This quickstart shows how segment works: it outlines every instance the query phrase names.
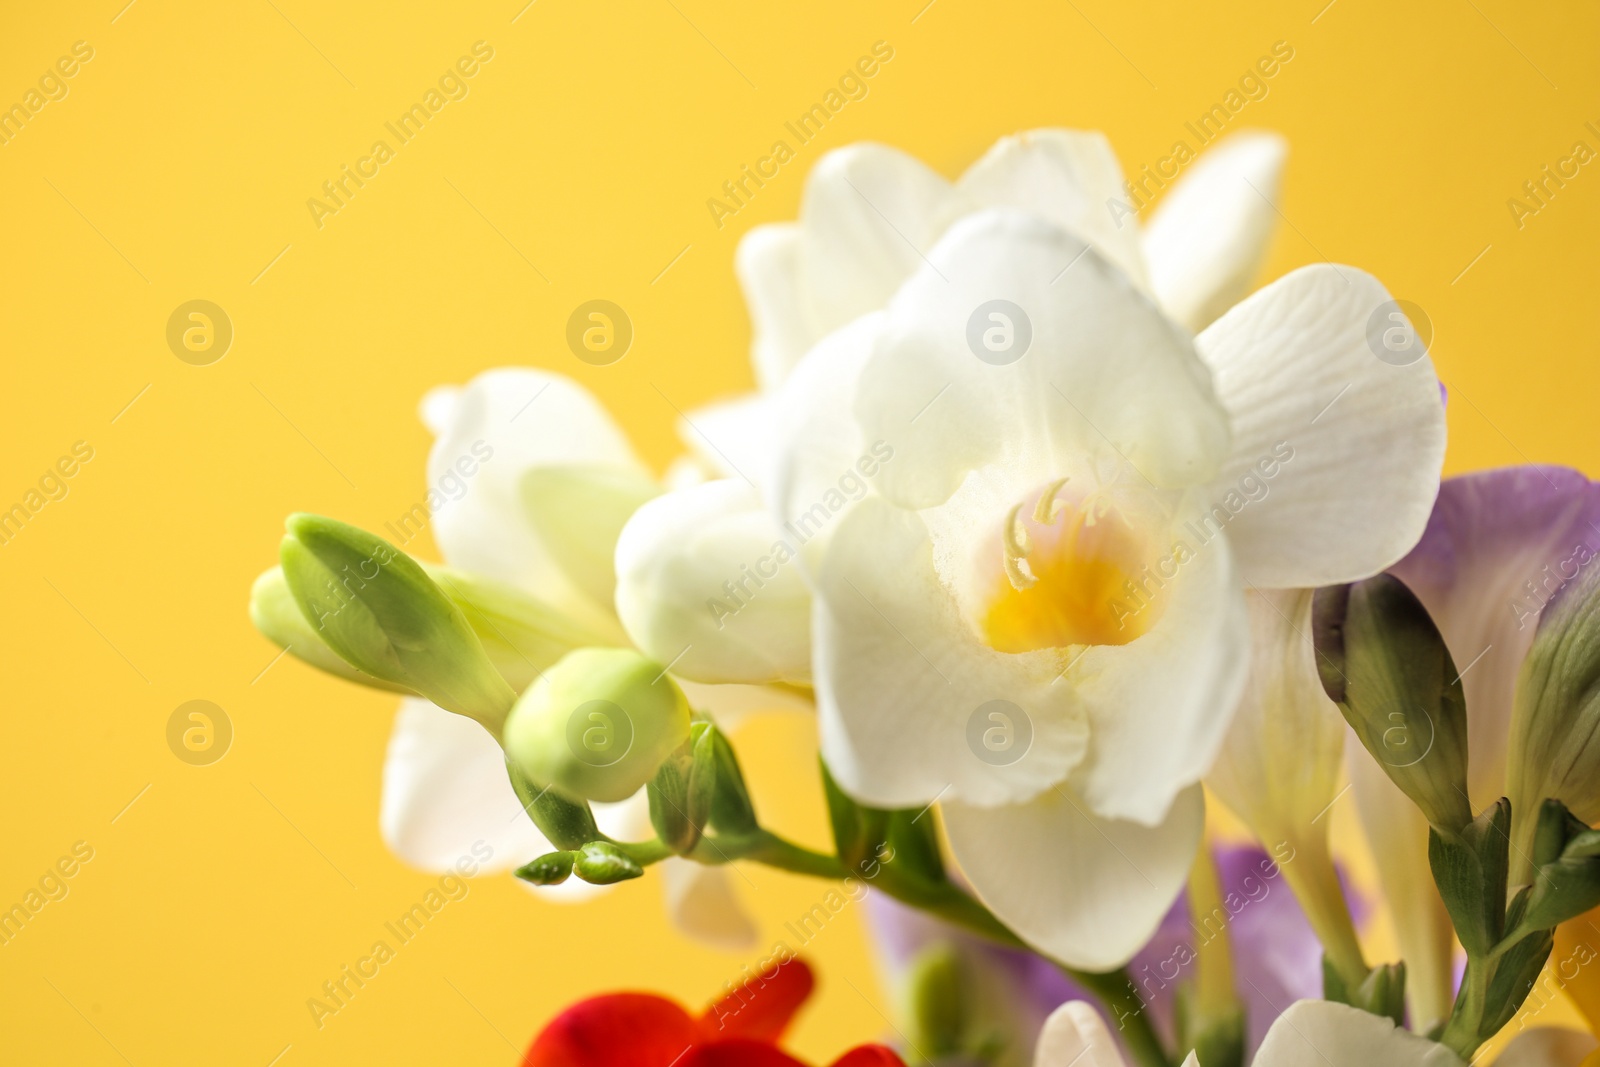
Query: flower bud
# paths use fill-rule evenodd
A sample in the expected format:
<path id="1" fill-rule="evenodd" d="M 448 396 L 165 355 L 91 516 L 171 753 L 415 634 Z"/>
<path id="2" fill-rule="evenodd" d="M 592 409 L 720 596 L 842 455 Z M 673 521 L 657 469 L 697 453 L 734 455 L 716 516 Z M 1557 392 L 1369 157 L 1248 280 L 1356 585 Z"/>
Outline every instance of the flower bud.
<path id="1" fill-rule="evenodd" d="M 286 582 L 306 621 L 332 650 L 361 672 L 420 694 L 444 709 L 474 718 L 497 735 L 516 694 L 494 668 L 460 610 L 414 561 L 383 539 L 349 525 L 318 516 L 299 514 L 290 517 L 279 554 Z"/>
<path id="2" fill-rule="evenodd" d="M 1361 582 L 1317 590 L 1313 606 L 1313 637 L 1321 683 L 1361 742 L 1395 784 L 1420 808 L 1430 824 L 1442 830 L 1457 831 L 1473 820 L 1466 779 L 1467 749 L 1466 714 L 1461 680 L 1444 641 L 1422 604 L 1401 581 L 1385 573 Z"/>
<path id="3" fill-rule="evenodd" d="M 626 800 L 652 779 L 664 759 L 689 738 L 690 709 L 682 693 L 660 665 L 632 650 L 587 648 L 569 653 L 540 677 L 518 700 L 503 729 L 507 756 L 530 779 L 575 799 L 611 802 Z"/>
<path id="4" fill-rule="evenodd" d="M 753 489 L 740 480 L 719 480 L 666 494 L 641 506 L 623 529 L 615 553 L 617 612 L 634 643 L 687 679 L 711 683 L 808 682 L 810 677 L 810 592 L 795 558 L 795 540 L 780 530 Z"/>
<path id="5" fill-rule="evenodd" d="M 707 722 L 692 723 L 690 739 L 663 761 L 647 788 L 650 818 L 658 839 L 678 854 L 688 854 L 699 841 L 710 816 L 716 781 L 715 727 Z"/>
<path id="6" fill-rule="evenodd" d="M 290 590 L 281 567 L 274 566 L 260 575 L 252 586 L 249 610 L 251 621 L 262 635 L 303 661 L 328 673 L 375 688 L 408 693 L 409 689 L 362 672 L 347 662 L 331 649 L 303 615 Z"/>
<path id="7" fill-rule="evenodd" d="M 604 885 L 639 877 L 644 873 L 642 866 L 615 844 L 605 841 L 595 841 L 587 844 L 572 854 L 574 858 L 573 871 L 583 880 L 592 884 Z"/>
<path id="8" fill-rule="evenodd" d="M 514 871 L 516 877 L 531 884 L 543 886 L 561 884 L 572 874 L 578 853 L 570 851 L 554 851 L 540 856 Z"/>
<path id="9" fill-rule="evenodd" d="M 1513 842 L 1527 854 L 1543 800 L 1559 800 L 1585 825 L 1600 821 L 1600 568 L 1590 567 L 1560 591 L 1543 610 L 1537 632 L 1518 676 L 1508 750 L 1508 792 L 1513 804 Z M 1526 881 L 1526 867 L 1515 867 L 1514 883 Z"/>

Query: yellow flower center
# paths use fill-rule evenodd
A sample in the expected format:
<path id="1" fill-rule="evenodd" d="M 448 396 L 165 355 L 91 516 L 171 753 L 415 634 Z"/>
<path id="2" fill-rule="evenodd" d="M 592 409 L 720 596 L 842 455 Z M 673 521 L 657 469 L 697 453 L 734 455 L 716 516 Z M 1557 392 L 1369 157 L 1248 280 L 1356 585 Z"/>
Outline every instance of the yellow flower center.
<path id="1" fill-rule="evenodd" d="M 1147 632 L 1159 615 L 1164 582 L 1150 579 L 1148 540 L 1102 497 L 1094 493 L 1073 502 L 1058 500 L 1064 481 L 1045 488 L 1030 517 L 1024 518 L 1021 504 L 1012 510 L 999 534 L 999 565 L 981 622 L 983 637 L 998 651 L 1017 653 L 1077 645 L 1124 645 Z"/>

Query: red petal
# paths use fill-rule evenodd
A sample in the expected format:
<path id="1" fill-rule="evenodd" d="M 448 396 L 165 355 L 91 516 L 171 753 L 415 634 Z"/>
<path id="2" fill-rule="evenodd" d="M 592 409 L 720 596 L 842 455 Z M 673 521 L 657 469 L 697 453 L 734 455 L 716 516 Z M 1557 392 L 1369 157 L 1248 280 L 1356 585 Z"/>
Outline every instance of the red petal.
<path id="1" fill-rule="evenodd" d="M 587 999 L 568 1008 L 549 1023 L 529 1047 L 522 1067 L 670 1067 L 701 1039 L 694 1020 L 679 1004 L 652 994 L 618 993 Z"/>
<path id="2" fill-rule="evenodd" d="M 797 1060 L 765 1041 L 740 1038 L 732 1038 L 696 1047 L 678 1067 L 807 1067 L 802 1061 Z"/>
<path id="3" fill-rule="evenodd" d="M 790 956 L 770 974 L 758 974 L 736 989 L 713 1003 L 700 1018 L 700 1030 L 707 1040 L 721 1041 L 731 1038 L 741 1038 L 776 1043 L 814 987 L 813 973 L 805 961 Z"/>
<path id="4" fill-rule="evenodd" d="M 903 1061 L 895 1051 L 883 1045 L 865 1044 L 848 1051 L 833 1063 L 831 1067 L 905 1067 Z"/>

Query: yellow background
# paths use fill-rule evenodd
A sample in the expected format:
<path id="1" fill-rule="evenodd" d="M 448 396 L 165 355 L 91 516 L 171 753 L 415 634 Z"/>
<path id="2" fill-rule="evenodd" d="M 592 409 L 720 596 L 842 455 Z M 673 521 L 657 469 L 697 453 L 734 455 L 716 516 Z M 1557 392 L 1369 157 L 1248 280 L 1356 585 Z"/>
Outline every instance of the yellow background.
<path id="1" fill-rule="evenodd" d="M 9 5 L 0 20 L 0 104 L 17 99 L 78 39 L 96 55 L 0 155 L 1 505 L 10 506 L 79 439 L 96 455 L 0 555 L 5 691 L 0 781 L 5 816 L 0 905 L 9 906 L 80 839 L 96 856 L 0 955 L 0 1061 L 23 1064 L 195 1064 L 510 1063 L 545 1018 L 582 994 L 620 986 L 658 988 L 698 1004 L 752 960 L 696 947 L 665 929 L 654 875 L 574 911 L 542 903 L 504 877 L 478 881 L 319 1033 L 304 1003 L 432 884 L 385 852 L 376 825 L 380 769 L 395 701 L 275 657 L 244 616 L 249 581 L 273 561 L 283 515 L 303 508 L 376 528 L 421 500 L 427 436 L 413 412 L 424 390 L 500 364 L 528 363 L 569 373 L 603 397 L 658 466 L 676 453 L 673 409 L 748 387 L 748 327 L 730 265 L 738 237 L 754 223 L 793 217 L 805 173 L 823 150 L 868 137 L 906 148 L 952 176 L 1003 133 L 1046 124 L 1105 129 L 1130 169 L 1156 158 L 1280 39 L 1296 53 L 1235 123 L 1283 131 L 1293 142 L 1280 228 L 1266 276 L 1325 258 L 1364 266 L 1432 317 L 1435 361 L 1451 391 L 1451 471 L 1536 460 L 1600 470 L 1593 411 L 1600 164 L 1591 164 L 1519 231 L 1505 202 L 1600 123 L 1600 7 L 1463 0 L 1128 5 L 1111 0 L 747 3 L 693 0 L 501 0 L 352 5 L 289 0 L 106 0 L 92 4 Z M 852 912 L 810 947 L 824 984 L 797 1033 L 797 1048 L 817 1060 L 885 1032 L 883 999 Z M 823 134 L 720 231 L 704 203 L 880 39 L 896 54 Z M 338 214 L 316 229 L 305 204 L 478 39 L 493 45 L 495 59 Z M 791 718 L 756 727 L 743 742 L 768 819 L 821 843 L 807 723 Z M 597 296 L 625 306 L 638 331 L 631 353 L 607 369 L 579 364 L 562 342 L 568 313 Z M 165 724 L 176 705 L 199 697 L 226 708 L 237 732 L 230 753 L 211 767 L 185 766 L 166 748 Z M 237 331 L 230 353 L 211 367 L 180 363 L 163 340 L 169 313 L 194 297 L 225 307 Z M 752 868 L 743 888 L 773 936 L 820 897 L 821 885 Z"/>

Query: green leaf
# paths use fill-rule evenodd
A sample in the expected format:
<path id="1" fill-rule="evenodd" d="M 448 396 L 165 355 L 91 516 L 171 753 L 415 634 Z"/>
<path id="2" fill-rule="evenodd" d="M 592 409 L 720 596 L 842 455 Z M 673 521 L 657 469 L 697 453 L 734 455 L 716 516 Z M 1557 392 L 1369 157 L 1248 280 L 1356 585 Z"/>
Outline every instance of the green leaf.
<path id="1" fill-rule="evenodd" d="M 1523 938 L 1497 959 L 1485 998 L 1486 1011 L 1478 1031 L 1479 1040 L 1485 1041 L 1500 1031 L 1514 1016 L 1532 989 L 1553 947 L 1553 937 L 1549 931 L 1538 931 Z"/>
<path id="2" fill-rule="evenodd" d="M 1430 829 L 1429 860 L 1435 881 L 1458 936 L 1470 957 L 1485 957 L 1499 940 L 1504 930 L 1507 890 L 1510 810 L 1509 802 L 1502 798 L 1457 833 Z"/>

